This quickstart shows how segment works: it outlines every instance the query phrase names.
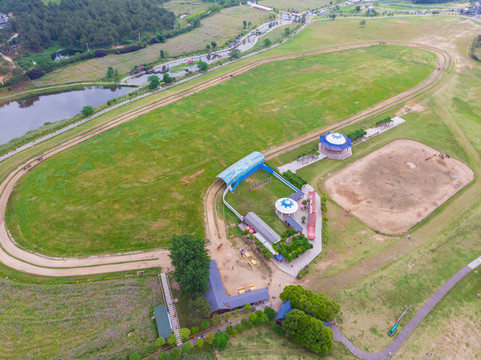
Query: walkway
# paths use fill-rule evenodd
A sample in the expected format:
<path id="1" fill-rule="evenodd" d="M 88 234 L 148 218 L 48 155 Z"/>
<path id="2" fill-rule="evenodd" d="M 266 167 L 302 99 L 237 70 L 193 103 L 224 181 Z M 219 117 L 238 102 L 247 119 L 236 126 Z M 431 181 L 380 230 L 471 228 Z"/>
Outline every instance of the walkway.
<path id="1" fill-rule="evenodd" d="M 480 257 L 464 267 L 451 278 L 427 301 L 408 323 L 390 345 L 380 352 L 373 353 L 362 351 L 349 341 L 342 333 L 339 328 L 331 323 L 329 326 L 334 334 L 334 340 L 341 342 L 347 347 L 350 352 L 361 359 L 374 360 L 382 360 L 387 358 L 394 354 L 411 334 L 419 324 L 429 313 L 434 307 L 451 289 L 455 285 L 462 279 L 472 270 L 481 264 L 481 257 Z"/>
<path id="2" fill-rule="evenodd" d="M 169 318 L 172 326 L 172 331 L 175 335 L 177 339 L 177 345 L 179 348 L 182 344 L 179 329 L 180 331 L 180 326 L 175 306 L 173 299 L 168 279 L 165 273 L 161 273 L 160 276 L 165 298 L 167 305 Z"/>

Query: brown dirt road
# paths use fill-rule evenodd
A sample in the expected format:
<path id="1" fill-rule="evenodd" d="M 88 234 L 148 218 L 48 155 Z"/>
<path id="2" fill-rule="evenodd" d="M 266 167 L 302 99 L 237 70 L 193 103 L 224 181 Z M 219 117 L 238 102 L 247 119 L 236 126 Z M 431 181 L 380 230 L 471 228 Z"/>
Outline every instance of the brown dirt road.
<path id="1" fill-rule="evenodd" d="M 23 249 L 19 248 L 8 232 L 4 219 L 4 215 L 9 197 L 18 180 L 27 172 L 23 169 L 29 165 L 33 168 L 38 162 L 37 158 L 30 158 L 10 173 L 0 185 L 0 261 L 6 265 L 17 270 L 29 273 L 48 276 L 71 276 L 131 270 L 159 266 L 163 268 L 170 268 L 170 261 L 167 250 L 152 250 L 141 252 L 95 256 L 80 258 L 52 258 Z M 327 50 L 259 60 L 233 71 L 229 74 L 216 77 L 201 84 L 192 86 L 139 108 L 127 112 L 118 118 L 109 122 L 95 126 L 67 139 L 62 143 L 46 151 L 42 156 L 46 159 L 60 152 L 68 149 L 101 133 L 156 109 L 165 106 L 225 81 L 261 65 L 271 62 L 350 49 L 360 48 L 380 44 L 375 42 L 341 47 Z M 334 125 L 316 131 L 264 152 L 265 156 L 269 158 L 290 150 L 310 141 L 318 135 L 333 128 L 347 125 L 386 110 L 418 95 L 437 84 L 443 72 L 439 70 L 435 70 L 430 77 L 416 87 L 385 101 Z M 209 193 L 218 191 L 217 185 L 213 185 L 206 194 L 205 208 L 207 235 L 212 243 L 226 239 L 225 228 L 212 228 L 212 224 L 223 224 L 220 219 L 215 220 L 215 212 L 211 210 L 215 205 L 209 205 L 211 197 Z M 397 42 L 382 43 L 387 44 L 408 46 L 430 50 L 438 56 L 441 69 L 447 67 L 451 61 L 449 55 L 437 49 L 422 45 Z"/>

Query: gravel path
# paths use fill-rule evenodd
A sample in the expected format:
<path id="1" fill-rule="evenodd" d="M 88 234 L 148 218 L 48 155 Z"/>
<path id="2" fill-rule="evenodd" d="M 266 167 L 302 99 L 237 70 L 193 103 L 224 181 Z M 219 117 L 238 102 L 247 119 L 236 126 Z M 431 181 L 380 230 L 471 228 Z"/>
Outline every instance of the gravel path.
<path id="1" fill-rule="evenodd" d="M 358 348 L 343 334 L 337 326 L 331 323 L 329 326 L 334 334 L 334 340 L 344 344 L 352 354 L 362 359 L 371 360 L 382 360 L 387 358 L 394 354 L 406 340 L 421 322 L 444 296 L 462 279 L 472 270 L 481 264 L 481 257 L 480 257 L 460 270 L 443 285 L 421 308 L 395 338 L 390 345 L 380 352 L 372 353 L 363 351 Z"/>

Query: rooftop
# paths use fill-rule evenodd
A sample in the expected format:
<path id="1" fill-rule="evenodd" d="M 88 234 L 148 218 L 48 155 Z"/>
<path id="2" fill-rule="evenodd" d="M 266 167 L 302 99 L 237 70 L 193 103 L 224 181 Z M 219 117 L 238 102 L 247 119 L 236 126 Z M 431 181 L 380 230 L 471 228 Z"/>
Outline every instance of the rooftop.
<path id="1" fill-rule="evenodd" d="M 331 133 L 329 132 L 325 134 L 320 136 L 320 142 L 323 146 L 333 150 L 343 150 L 352 147 L 352 143 L 350 138 L 347 137 L 340 133 Z"/>
<path id="2" fill-rule="evenodd" d="M 245 223 L 261 234 L 267 240 L 272 243 L 276 243 L 281 239 L 280 235 L 276 232 L 268 225 L 256 214 L 254 212 L 250 212 L 245 215 L 243 219 Z"/>
<path id="3" fill-rule="evenodd" d="M 158 332 L 158 336 L 167 339 L 172 333 L 171 328 L 172 328 L 169 317 L 168 316 L 167 309 L 165 305 L 160 305 L 156 307 L 155 306 L 154 311 Z"/>
<path id="4" fill-rule="evenodd" d="M 217 177 L 222 179 L 226 184 L 228 186 L 233 184 L 237 182 L 244 175 L 248 173 L 255 168 L 261 165 L 265 160 L 264 156 L 258 152 L 252 152 L 252 153 L 238 161 L 217 175 Z"/>
<path id="5" fill-rule="evenodd" d="M 209 288 L 205 296 L 209 304 L 212 308 L 212 312 L 219 310 L 228 310 L 237 308 L 252 303 L 268 300 L 270 296 L 266 288 L 263 288 L 230 297 L 228 297 L 223 286 L 222 280 L 215 261 L 211 259 L 209 271 L 210 272 L 209 281 Z"/>

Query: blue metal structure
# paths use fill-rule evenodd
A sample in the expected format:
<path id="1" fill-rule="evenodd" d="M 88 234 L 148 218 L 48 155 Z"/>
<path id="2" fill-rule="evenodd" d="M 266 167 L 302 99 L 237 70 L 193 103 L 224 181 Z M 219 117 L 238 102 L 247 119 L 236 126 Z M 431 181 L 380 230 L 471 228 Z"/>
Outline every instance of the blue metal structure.
<path id="1" fill-rule="evenodd" d="M 325 147 L 332 150 L 338 150 L 338 151 L 347 149 L 351 147 L 352 147 L 352 143 L 351 139 L 347 137 L 340 133 L 331 133 L 329 132 L 325 134 L 320 136 L 320 143 Z M 337 140 L 338 144 L 328 141 L 329 137 L 330 138 Z"/>
<path id="2" fill-rule="evenodd" d="M 242 181 L 241 178 L 247 178 L 243 177 L 248 173 L 252 173 L 253 169 L 257 168 L 258 171 L 260 165 L 264 163 L 265 159 L 261 153 L 257 152 L 253 152 L 229 167 L 216 176 L 222 179 L 226 184 L 228 186 L 236 183 Z"/>

